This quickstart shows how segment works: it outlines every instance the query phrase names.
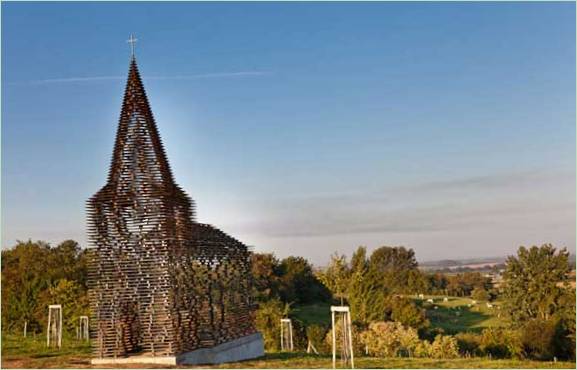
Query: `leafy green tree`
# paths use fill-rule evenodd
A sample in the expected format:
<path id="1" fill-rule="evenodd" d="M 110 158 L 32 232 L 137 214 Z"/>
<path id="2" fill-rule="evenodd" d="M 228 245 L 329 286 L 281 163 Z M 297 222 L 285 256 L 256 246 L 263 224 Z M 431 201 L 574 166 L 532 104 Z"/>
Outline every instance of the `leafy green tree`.
<path id="1" fill-rule="evenodd" d="M 265 301 L 279 296 L 279 287 L 280 283 L 279 268 L 279 261 L 270 253 L 251 253 L 251 269 L 253 280 L 253 292 L 254 296 L 257 301 Z"/>
<path id="2" fill-rule="evenodd" d="M 319 279 L 331 292 L 334 297 L 340 300 L 341 305 L 343 305 L 344 299 L 347 298 L 347 291 L 348 291 L 351 272 L 348 266 L 346 256 L 335 254 L 331 256 L 331 260 L 328 267 L 322 272 L 317 275 Z"/>
<path id="3" fill-rule="evenodd" d="M 50 254 L 51 260 L 48 264 L 55 267 L 51 272 L 51 280 L 53 283 L 61 279 L 65 279 L 76 282 L 84 290 L 86 290 L 86 283 L 88 259 L 88 250 L 83 250 L 77 242 L 73 240 L 65 240 L 56 247 L 52 249 Z"/>
<path id="4" fill-rule="evenodd" d="M 42 323 L 43 326 L 46 326 L 47 312 L 48 305 L 55 304 L 60 304 L 62 307 L 63 325 L 64 329 L 68 331 L 69 334 L 73 334 L 79 324 L 79 317 L 84 315 L 89 316 L 89 306 L 88 297 L 83 287 L 76 282 L 65 279 L 60 279 L 57 283 L 45 290 L 40 294 L 39 300 L 40 304 L 36 313 L 36 317 L 37 321 Z"/>
<path id="5" fill-rule="evenodd" d="M 318 279 L 313 272 L 312 267 L 308 261 L 302 257 L 297 257 L 291 256 L 282 260 L 279 267 L 280 273 L 280 283 L 279 294 L 283 302 L 292 303 L 309 303 L 329 300 L 331 296 L 330 292 Z"/>
<path id="6" fill-rule="evenodd" d="M 47 305 L 53 300 L 47 298 L 58 286 L 62 287 L 67 284 L 72 290 L 70 304 L 79 309 L 83 314 L 87 314 L 86 299 L 87 252 L 82 250 L 76 242 L 69 240 L 62 242 L 56 248 L 51 248 L 49 244 L 41 241 L 34 242 L 30 241 L 25 242 L 19 241 L 13 248 L 2 251 L 2 315 L 3 329 L 14 330 L 20 330 L 26 320 L 28 332 L 38 332 L 45 329 L 45 323 L 47 316 Z M 65 315 L 72 311 L 65 309 Z M 60 296 L 53 299 L 66 299 Z M 74 319 L 68 316 L 64 319 Z"/>
<path id="7" fill-rule="evenodd" d="M 489 293 L 486 289 L 480 287 L 476 287 L 471 293 L 471 298 L 478 301 L 489 301 L 491 297 Z"/>
<path id="8" fill-rule="evenodd" d="M 466 296 L 471 295 L 474 289 L 483 289 L 488 291 L 492 286 L 490 278 L 484 277 L 480 272 L 466 272 L 448 276 L 446 276 L 447 282 L 446 290 L 449 295 L 460 296 Z"/>
<path id="9" fill-rule="evenodd" d="M 265 349 L 268 351 L 276 351 L 280 350 L 280 320 L 288 316 L 289 312 L 289 306 L 277 299 L 272 299 L 265 302 L 261 302 L 256 312 L 255 323 L 258 330 L 263 336 Z"/>
<path id="10" fill-rule="evenodd" d="M 556 352 L 558 357 L 568 359 L 575 361 L 576 335 L 576 290 L 571 288 L 566 290 L 566 293 L 562 295 L 559 302 L 560 308 L 555 314 L 557 321 L 555 342 Z"/>
<path id="11" fill-rule="evenodd" d="M 412 291 L 425 291 L 427 283 L 425 278 L 417 268 L 418 267 L 413 250 L 402 247 L 382 247 L 375 250 L 367 261 L 365 247 L 359 247 L 352 259 L 351 268 L 351 274 L 348 292 L 348 302 L 351 308 L 353 319 L 360 324 L 367 325 L 373 321 L 396 320 L 417 328 L 428 326 L 424 313 L 409 301 L 392 297 L 396 294 Z"/>
<path id="12" fill-rule="evenodd" d="M 430 322 L 426 317 L 425 310 L 417 307 L 415 303 L 405 298 L 393 297 L 391 301 L 391 311 L 390 318 L 394 321 L 400 322 L 403 325 L 417 329 L 423 329 L 429 326 Z"/>
<path id="13" fill-rule="evenodd" d="M 409 271 L 418 267 L 418 266 L 413 249 L 407 249 L 404 247 L 391 247 L 383 246 L 373 251 L 369 260 L 370 267 L 383 272 L 396 271 Z"/>
<path id="14" fill-rule="evenodd" d="M 364 274 L 367 271 L 369 264 L 367 257 L 366 247 L 360 245 L 353 254 L 351 258 L 350 267 L 351 274 L 360 273 Z"/>
<path id="15" fill-rule="evenodd" d="M 409 290 L 409 277 L 417 271 L 418 265 L 413 250 L 402 247 L 389 247 L 383 246 L 375 250 L 371 255 L 369 261 L 369 269 L 379 275 L 382 280 L 384 285 L 389 293 L 411 293 Z"/>
<path id="16" fill-rule="evenodd" d="M 548 320 L 560 309 L 559 301 L 568 290 L 563 286 L 567 281 L 567 275 L 569 271 L 568 253 L 565 248 L 558 251 L 550 244 L 546 244 L 540 247 L 534 246 L 530 248 L 520 247 L 516 256 L 510 256 L 507 260 L 504 276 L 504 288 L 503 295 L 505 299 L 505 309 L 513 323 L 522 323 L 532 319 Z"/>
<path id="17" fill-rule="evenodd" d="M 447 288 L 448 282 L 446 277 L 444 274 L 437 272 L 438 273 L 424 275 L 427 281 L 428 292 L 432 294 L 447 294 Z"/>
<path id="18" fill-rule="evenodd" d="M 430 290 L 429 286 L 429 282 L 425 275 L 421 271 L 417 269 L 413 269 L 408 272 L 407 277 L 407 292 L 414 294 L 420 294 L 426 292 Z"/>
<path id="19" fill-rule="evenodd" d="M 377 272 L 369 270 L 364 274 L 357 272 L 352 275 L 348 295 L 348 301 L 351 311 L 352 319 L 356 322 L 362 325 L 367 325 L 371 322 L 376 321 L 383 321 L 387 319 L 387 313 L 390 308 L 388 293 L 385 288 L 382 280 Z"/>
<path id="20" fill-rule="evenodd" d="M 50 267 L 46 262 L 49 258 L 50 246 L 43 242 L 29 242 L 18 241 L 14 248 L 2 251 L 2 319 L 3 327 L 9 330 L 23 327 L 24 321 L 28 321 L 28 330 L 37 332 L 41 330 L 41 323 L 37 321 L 35 315 L 39 302 L 40 293 L 50 285 L 49 271 Z"/>

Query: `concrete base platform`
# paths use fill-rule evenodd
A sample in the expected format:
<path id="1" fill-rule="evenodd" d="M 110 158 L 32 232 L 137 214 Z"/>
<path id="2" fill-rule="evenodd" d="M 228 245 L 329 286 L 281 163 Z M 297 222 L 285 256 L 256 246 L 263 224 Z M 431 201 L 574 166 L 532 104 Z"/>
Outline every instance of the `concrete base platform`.
<path id="1" fill-rule="evenodd" d="M 109 364 L 156 364 L 169 365 L 186 364 L 190 365 L 217 364 L 228 362 L 233 362 L 255 358 L 264 356 L 264 343 L 261 333 L 256 333 L 210 348 L 203 348 L 173 356 L 155 356 L 137 355 L 121 358 L 100 358 L 91 360 L 92 365 Z"/>
<path id="2" fill-rule="evenodd" d="M 136 355 L 132 355 L 134 356 L 111 358 L 95 358 L 91 359 L 91 364 L 94 365 L 119 364 L 150 364 L 173 365 L 177 365 L 175 356 L 156 356 Z"/>
<path id="3" fill-rule="evenodd" d="M 187 364 L 191 365 L 204 364 L 218 364 L 226 362 L 233 362 L 255 358 L 264 356 L 264 344 L 262 335 L 259 332 L 251 335 L 239 338 L 235 340 L 221 344 L 211 348 L 204 348 L 181 354 L 177 356 L 177 364 Z"/>

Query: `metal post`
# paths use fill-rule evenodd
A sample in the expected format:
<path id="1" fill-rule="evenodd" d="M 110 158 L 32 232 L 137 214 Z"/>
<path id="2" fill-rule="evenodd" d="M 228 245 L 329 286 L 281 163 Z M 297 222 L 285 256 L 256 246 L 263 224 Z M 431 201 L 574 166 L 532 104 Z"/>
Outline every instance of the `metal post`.
<path id="1" fill-rule="evenodd" d="M 352 325 L 350 315 L 350 310 L 348 306 L 331 306 L 331 310 L 333 349 L 333 368 L 336 368 L 336 339 L 335 316 L 336 313 L 341 313 L 342 320 L 343 324 L 341 336 L 342 342 L 342 352 L 341 359 L 345 367 L 350 355 L 351 367 L 354 368 L 354 360 L 352 338 Z"/>
<path id="2" fill-rule="evenodd" d="M 289 325 L 290 333 L 289 331 L 290 345 L 290 350 L 292 351 L 294 350 L 293 339 L 292 321 L 289 321 Z"/>
<path id="3" fill-rule="evenodd" d="M 284 351 L 284 326 L 282 318 L 281 320 L 281 328 L 280 332 L 281 346 L 281 351 Z"/>
<path id="4" fill-rule="evenodd" d="M 58 345 L 59 349 L 61 348 L 62 340 L 62 309 L 60 305 L 59 312 L 59 332 Z"/>
<path id="5" fill-rule="evenodd" d="M 331 312 L 332 324 L 332 337 L 333 351 L 332 355 L 333 363 L 333 369 L 336 368 L 336 346 L 335 319 L 335 315 L 334 311 Z"/>
<path id="6" fill-rule="evenodd" d="M 346 313 L 342 314 L 341 313 L 342 325 L 342 354 L 341 358 L 343 366 L 347 366 L 346 365 L 348 358 L 348 341 L 347 339 L 348 335 L 347 326 Z"/>
<path id="7" fill-rule="evenodd" d="M 47 328 L 47 347 L 51 346 L 50 345 L 50 340 L 51 322 L 51 312 L 49 307 L 48 325 Z"/>
<path id="8" fill-rule="evenodd" d="M 347 311 L 346 313 L 346 317 L 348 321 L 349 341 L 350 350 L 351 362 L 351 366 L 353 370 L 354 368 L 354 359 L 352 338 L 352 328 L 350 311 Z"/>

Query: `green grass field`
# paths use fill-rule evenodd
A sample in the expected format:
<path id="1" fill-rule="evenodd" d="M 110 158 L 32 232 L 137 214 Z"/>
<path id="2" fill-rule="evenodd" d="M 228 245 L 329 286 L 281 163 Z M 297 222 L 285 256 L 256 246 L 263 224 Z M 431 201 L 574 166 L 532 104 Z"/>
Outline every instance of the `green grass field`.
<path id="1" fill-rule="evenodd" d="M 413 298 L 416 302 L 423 305 L 427 310 L 427 316 L 431 322 L 431 326 L 442 328 L 448 334 L 454 334 L 467 331 L 478 332 L 487 327 L 503 326 L 505 324 L 504 320 L 500 317 L 501 311 L 499 302 L 495 302 L 491 303 L 493 307 L 489 308 L 484 300 L 472 305 L 473 300 L 467 297 L 447 297 L 449 302 L 444 302 L 444 296 L 425 296 L 423 300 Z M 434 299 L 434 304 L 427 303 L 427 299 Z M 433 308 L 437 305 L 437 309 Z"/>
<path id="2" fill-rule="evenodd" d="M 34 336 L 30 335 L 26 338 L 15 335 L 2 335 L 2 340 L 1 344 L 2 352 L 2 368 L 27 368 L 41 368 L 76 367 L 81 366 L 88 360 L 90 353 L 90 348 L 88 342 L 80 342 L 63 336 L 62 345 L 62 349 L 50 348 L 46 348 L 46 337 L 43 335 Z"/>
<path id="3" fill-rule="evenodd" d="M 481 358 L 437 360 L 433 359 L 403 358 L 385 358 L 361 357 L 355 359 L 355 368 L 362 368 L 470 368 L 575 368 L 575 363 L 565 362 L 547 362 L 512 360 L 492 360 Z M 329 356 L 320 356 L 303 353 L 279 353 L 275 354 L 269 354 L 263 359 L 221 365 L 220 368 L 332 368 L 332 358 Z M 338 361 L 337 368 L 344 367 Z"/>
<path id="4" fill-rule="evenodd" d="M 90 368 L 90 350 L 87 344 L 64 338 L 62 350 L 46 349 L 44 336 L 23 338 L 15 335 L 2 335 L 2 368 Z M 425 307 L 432 326 L 442 328 L 448 333 L 467 331 L 479 331 L 486 327 L 504 325 L 503 321 L 496 316 L 499 311 L 496 307 L 489 309 L 484 302 L 480 302 L 476 306 L 468 307 L 471 302 L 469 298 L 449 297 L 449 302 L 444 302 L 442 296 L 426 296 L 424 302 L 417 301 Z M 547 362 L 523 360 L 490 360 L 486 358 L 450 359 L 444 360 L 409 358 L 385 358 L 359 357 L 355 364 L 357 368 L 575 368 L 575 362 Z M 303 353 L 271 353 L 260 359 L 214 366 L 218 368 L 332 368 L 331 356 L 320 356 Z M 293 316 L 307 325 L 314 324 L 330 325 L 330 305 L 325 303 L 294 307 Z M 166 368 L 166 366 L 144 365 L 133 365 L 124 367 Z M 425 303 L 428 298 L 435 299 L 433 304 Z"/>
<path id="5" fill-rule="evenodd" d="M 424 296 L 423 301 L 413 296 L 408 296 L 427 310 L 427 316 L 431 322 L 431 326 L 441 328 L 448 334 L 454 334 L 468 331 L 475 332 L 479 332 L 484 328 L 504 325 L 504 321 L 498 317 L 500 311 L 499 306 L 499 302 L 493 303 L 493 308 L 489 308 L 484 301 L 468 307 L 473 301 L 467 297 L 448 297 L 448 302 L 443 301 L 444 296 Z M 292 315 L 306 325 L 315 324 L 319 324 L 329 326 L 331 318 L 330 311 L 330 304 L 320 303 L 317 304 L 297 306 L 292 309 Z M 426 303 L 427 299 L 434 299 L 434 304 Z M 433 308 L 437 305 L 437 309 Z"/>
<path id="6" fill-rule="evenodd" d="M 306 305 L 294 307 L 291 311 L 291 315 L 297 319 L 301 321 L 306 325 L 317 324 L 327 326 L 331 324 L 330 304 L 326 303 L 318 303 L 316 304 Z"/>
<path id="7" fill-rule="evenodd" d="M 47 350 L 43 341 L 18 338 L 14 336 L 4 336 L 2 343 L 2 368 L 91 368 L 89 350 L 86 345 L 78 345 L 72 342 L 64 342 L 62 350 Z M 490 360 L 482 358 L 440 360 L 428 359 L 394 358 L 382 358 L 360 357 L 355 360 L 355 368 L 575 368 L 575 363 L 565 362 L 549 362 L 506 360 Z M 201 366 L 215 368 L 332 368 L 332 358 L 326 355 L 320 356 L 303 353 L 271 353 L 260 359 L 240 362 L 223 364 L 216 366 Z M 124 368 L 167 368 L 165 365 L 134 364 L 122 366 Z M 195 368 L 192 366 L 179 366 L 169 368 Z M 118 368 L 118 365 L 111 365 L 110 368 Z M 339 362 L 336 367 L 342 367 Z"/>

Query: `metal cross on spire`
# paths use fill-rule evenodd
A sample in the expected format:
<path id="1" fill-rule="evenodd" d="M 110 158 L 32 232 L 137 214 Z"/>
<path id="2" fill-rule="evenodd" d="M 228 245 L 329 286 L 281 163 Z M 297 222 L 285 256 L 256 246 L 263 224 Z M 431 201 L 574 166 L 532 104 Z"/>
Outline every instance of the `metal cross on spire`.
<path id="1" fill-rule="evenodd" d="M 138 40 L 131 34 L 129 39 L 126 42 L 131 44 L 131 55 L 133 59 L 135 56 L 135 45 Z"/>

